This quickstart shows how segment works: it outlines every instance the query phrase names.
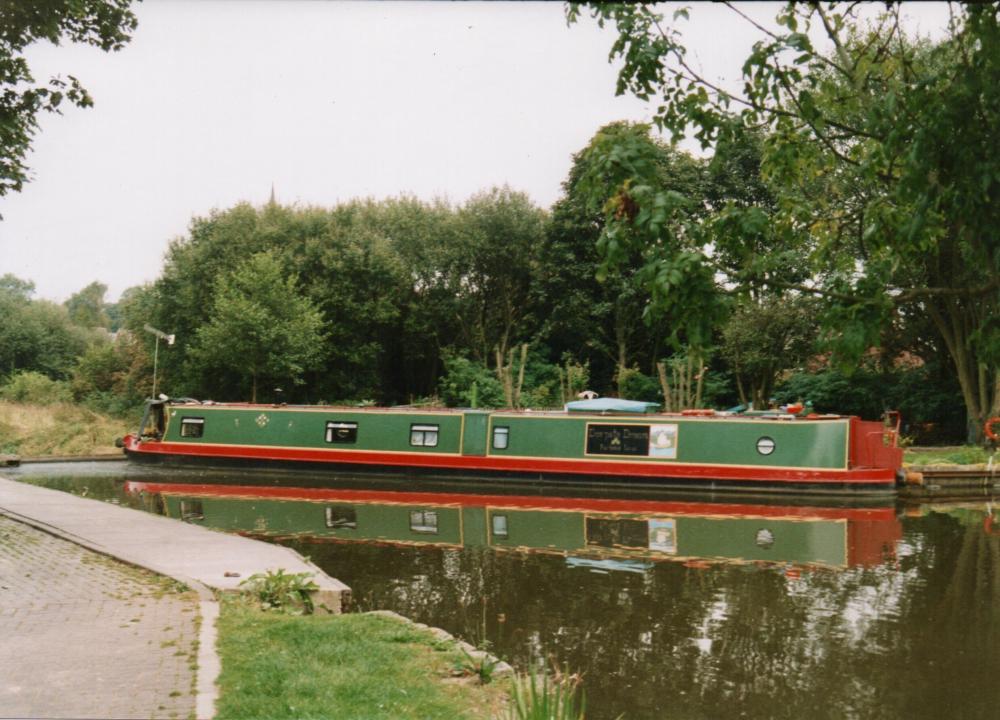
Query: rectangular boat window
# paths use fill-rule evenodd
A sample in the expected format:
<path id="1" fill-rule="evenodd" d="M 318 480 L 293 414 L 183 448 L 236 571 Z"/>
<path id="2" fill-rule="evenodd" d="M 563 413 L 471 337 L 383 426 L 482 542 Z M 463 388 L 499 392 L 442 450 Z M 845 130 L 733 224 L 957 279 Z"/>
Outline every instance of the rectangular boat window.
<path id="1" fill-rule="evenodd" d="M 425 510 L 419 511 L 410 511 L 410 527 L 411 531 L 424 534 L 438 534 L 438 518 L 437 511 Z"/>
<path id="2" fill-rule="evenodd" d="M 607 548 L 647 548 L 649 543 L 649 523 L 645 520 L 597 517 L 586 517 L 586 536 L 588 545 Z"/>
<path id="3" fill-rule="evenodd" d="M 495 538 L 508 538 L 508 519 L 507 515 L 501 514 L 492 515 L 492 533 Z"/>
<path id="4" fill-rule="evenodd" d="M 509 442 L 509 427 L 505 426 L 498 426 L 493 428 L 493 435 L 492 446 L 496 449 L 507 449 Z"/>
<path id="5" fill-rule="evenodd" d="M 326 443 L 332 443 L 347 444 L 356 443 L 358 426 L 356 422 L 331 421 L 326 423 Z"/>
<path id="6" fill-rule="evenodd" d="M 180 515 L 183 522 L 204 521 L 203 503 L 199 500 L 181 500 L 180 505 Z"/>
<path id="7" fill-rule="evenodd" d="M 410 446 L 436 447 L 438 442 L 439 425 L 435 425 L 413 424 L 410 430 Z"/>
<path id="8" fill-rule="evenodd" d="M 357 524 L 356 512 L 353 507 L 347 506 L 328 506 L 325 510 L 327 528 L 348 529 L 357 529 Z"/>
<path id="9" fill-rule="evenodd" d="M 180 436 L 186 438 L 199 438 L 203 436 L 204 424 L 204 418 L 188 417 L 182 417 L 181 423 Z"/>
<path id="10" fill-rule="evenodd" d="M 586 454 L 611 455 L 649 456 L 649 425 L 622 425 L 588 424 L 587 431 Z"/>

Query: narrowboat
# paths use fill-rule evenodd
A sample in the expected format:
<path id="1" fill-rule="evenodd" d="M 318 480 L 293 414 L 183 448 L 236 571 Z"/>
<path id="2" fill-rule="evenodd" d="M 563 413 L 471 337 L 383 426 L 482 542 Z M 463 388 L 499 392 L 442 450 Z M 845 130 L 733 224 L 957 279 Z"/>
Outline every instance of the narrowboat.
<path id="1" fill-rule="evenodd" d="M 682 500 L 648 497 L 586 497 L 560 486 L 558 495 L 487 494 L 476 488 L 471 492 L 384 489 L 377 484 L 369 488 L 324 487 L 320 488 L 178 483 L 130 480 L 125 489 L 148 509 L 186 522 L 260 538 L 291 538 L 310 543 L 364 543 L 449 548 L 488 548 L 500 552 L 563 554 L 570 566 L 643 573 L 660 561 L 681 562 L 693 567 L 753 563 L 837 569 L 877 566 L 894 555 L 902 532 L 894 501 L 844 506 L 816 501 L 798 505 L 760 499 L 719 501 L 696 495 Z"/>
<path id="2" fill-rule="evenodd" d="M 294 467 L 353 473 L 366 471 L 503 480 L 598 482 L 602 484 L 638 484 L 668 487 L 706 485 L 714 489 L 778 488 L 799 491 L 893 491 L 900 471 L 903 453 L 898 446 L 898 421 L 866 421 L 850 416 L 783 413 L 726 413 L 704 410 L 664 413 L 650 412 L 650 404 L 606 399 L 569 403 L 563 411 L 533 411 L 268 405 L 169 399 L 148 401 L 140 429 L 119 441 L 129 458 L 139 461 L 225 465 Z"/>

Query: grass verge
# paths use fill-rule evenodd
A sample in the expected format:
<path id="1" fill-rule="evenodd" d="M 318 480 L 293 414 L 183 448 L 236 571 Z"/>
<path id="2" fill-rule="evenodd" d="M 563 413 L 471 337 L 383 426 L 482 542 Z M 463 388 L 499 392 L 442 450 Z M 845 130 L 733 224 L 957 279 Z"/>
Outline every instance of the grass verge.
<path id="1" fill-rule="evenodd" d="M 904 451 L 904 463 L 913 466 L 948 465 L 971 465 L 984 464 L 989 461 L 989 454 L 982 446 L 967 446 L 943 447 L 909 448 Z"/>
<path id="2" fill-rule="evenodd" d="M 261 718 L 330 718 L 367 720 L 493 718 L 503 704 L 503 688 L 493 685 L 482 686 L 450 679 L 457 655 L 452 646 L 435 642 L 430 634 L 390 618 L 368 615 L 320 615 L 294 616 L 263 612 L 237 598 L 226 598 L 220 611 L 218 648 L 222 664 L 217 720 Z"/>
<path id="3" fill-rule="evenodd" d="M 42 405 L 5 401 L 0 401 L 0 453 L 17 454 L 26 457 L 120 454 L 121 450 L 114 447 L 114 440 L 128 432 L 128 422 L 113 418 L 92 411 L 84 407 L 67 403 Z"/>

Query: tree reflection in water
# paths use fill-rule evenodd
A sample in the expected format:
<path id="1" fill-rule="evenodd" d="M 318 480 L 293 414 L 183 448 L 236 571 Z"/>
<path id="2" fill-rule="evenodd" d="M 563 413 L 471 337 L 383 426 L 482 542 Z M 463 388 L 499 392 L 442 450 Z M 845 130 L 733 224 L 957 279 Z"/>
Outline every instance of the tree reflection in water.
<path id="1" fill-rule="evenodd" d="M 95 476 L 32 478 L 39 484 L 177 517 L 185 498 L 199 500 L 205 525 L 254 534 L 259 520 L 305 534 L 284 541 L 351 586 L 360 609 L 392 609 L 418 621 L 441 627 L 474 643 L 488 642 L 497 653 L 524 669 L 544 657 L 584 674 L 589 718 L 733 718 L 1000 718 L 1000 535 L 1000 523 L 989 525 L 986 504 L 910 508 L 898 519 L 894 505 L 879 509 L 870 521 L 864 511 L 840 525 L 836 508 L 814 524 L 792 504 L 766 520 L 767 508 L 724 516 L 711 508 L 686 515 L 682 511 L 595 510 L 522 514 L 539 527 L 527 527 L 533 547 L 547 550 L 504 549 L 487 544 L 488 507 L 504 506 L 503 498 L 454 500 L 437 508 L 443 534 L 463 507 L 465 547 L 451 539 L 439 544 L 374 541 L 331 541 L 324 510 L 339 491 L 325 488 L 299 502 L 264 499 L 248 487 L 168 485 Z M 637 552 L 629 519 L 616 530 L 607 521 L 644 516 L 663 528 L 676 517 L 675 537 L 655 540 L 683 550 L 684 541 L 734 551 L 729 557 L 757 558 L 754 562 L 718 562 L 719 552 L 666 560 L 665 553 Z M 383 506 L 370 499 L 355 506 L 359 513 L 379 510 L 377 533 L 391 533 L 390 520 L 409 532 L 409 509 L 404 502 Z M 596 531 L 615 530 L 596 545 L 583 539 L 584 520 L 597 514 Z M 758 562 L 781 547 L 783 562 Z M 773 537 L 760 537 L 761 526 L 777 527 Z M 605 541 L 629 546 L 606 552 Z M 780 547 L 790 531 L 795 541 Z M 504 523 L 503 538 L 515 527 Z M 822 555 L 823 563 L 802 561 Z"/>
<path id="2" fill-rule="evenodd" d="M 984 533 L 982 511 L 904 518 L 898 557 L 890 553 L 883 563 L 840 569 L 800 569 L 753 564 L 651 563 L 644 572 L 571 566 L 563 555 L 478 548 L 450 548 L 350 543 L 301 543 L 300 550 L 353 587 L 360 608 L 390 608 L 419 621 L 445 628 L 476 644 L 487 640 L 500 655 L 525 668 L 542 656 L 584 673 L 589 717 L 678 718 L 766 717 L 775 718 L 996 718 L 1000 713 L 1000 538 Z"/>

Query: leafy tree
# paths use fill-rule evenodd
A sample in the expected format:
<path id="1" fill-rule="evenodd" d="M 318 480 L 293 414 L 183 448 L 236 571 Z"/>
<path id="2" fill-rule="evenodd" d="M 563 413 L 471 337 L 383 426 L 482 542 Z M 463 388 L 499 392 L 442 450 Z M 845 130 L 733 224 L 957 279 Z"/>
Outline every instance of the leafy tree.
<path id="1" fill-rule="evenodd" d="M 91 343 L 77 360 L 72 372 L 71 386 L 74 399 L 102 412 L 117 414 L 132 414 L 140 406 L 152 387 L 152 358 L 147 355 L 141 340 L 129 331 L 119 332 L 112 342 Z"/>
<path id="2" fill-rule="evenodd" d="M 706 221 L 706 239 L 712 250 L 712 261 L 740 297 L 759 300 L 768 295 L 780 295 L 786 286 L 802 282 L 808 278 L 808 238 L 805 233 L 789 230 L 778 222 L 778 199 L 765 180 L 762 167 L 766 137 L 761 130 L 731 122 L 716 144 L 715 153 L 708 164 L 705 188 L 705 198 L 711 212 Z"/>
<path id="3" fill-rule="evenodd" d="M 322 377 L 313 378 L 313 388 L 328 397 L 383 398 L 383 379 L 389 375 L 387 349 L 392 343 L 400 323 L 401 301 L 408 289 L 406 270 L 384 233 L 359 218 L 345 218 L 357 208 L 343 207 L 335 209 L 325 233 L 301 247 L 287 247 L 286 264 L 308 279 L 304 284 L 304 290 L 325 319 L 327 341 L 323 347 Z"/>
<path id="4" fill-rule="evenodd" d="M 685 200 L 689 214 L 699 212 L 704 172 L 700 162 L 653 139 L 647 125 L 618 122 L 602 127 L 586 147 L 576 154 L 561 197 L 554 206 L 540 260 L 535 302 L 547 309 L 540 335 L 558 354 L 563 348 L 591 365 L 599 388 L 615 383 L 619 394 L 628 394 L 622 382 L 637 362 L 652 371 L 664 341 L 672 335 L 673 317 L 664 313 L 645 313 L 648 297 L 641 274 L 646 259 L 636 247 L 613 266 L 605 262 L 598 245 L 604 225 L 604 209 L 618 189 L 609 173 L 603 169 L 603 149 L 618 143 L 635 145 L 650 159 L 655 186 L 678 193 Z"/>
<path id="5" fill-rule="evenodd" d="M 702 228 L 703 204 L 698 180 L 677 183 L 676 177 L 666 183 L 663 170 L 664 154 L 648 137 L 648 132 L 598 132 L 588 148 L 588 160 L 576 186 L 592 212 L 599 208 L 601 215 L 597 248 L 602 258 L 598 279 L 613 277 L 638 259 L 639 265 L 629 286 L 642 290 L 645 319 L 651 323 L 660 318 L 669 318 L 670 341 L 677 346 L 685 342 L 696 349 L 710 344 L 713 328 L 721 313 L 718 288 L 706 248 L 707 238 Z M 677 173 L 682 180 L 689 173 Z"/>
<path id="6" fill-rule="evenodd" d="M 210 322 L 198 329 L 192 354 L 195 360 L 210 368 L 225 370 L 250 382 L 251 402 L 257 402 L 259 382 L 265 380 L 283 383 L 299 383 L 304 372 L 316 364 L 323 339 L 321 315 L 314 305 L 297 290 L 295 276 L 285 276 L 281 264 L 273 252 L 262 252 L 251 257 L 229 274 L 221 277 L 216 284 Z"/>
<path id="7" fill-rule="evenodd" d="M 678 24 L 688 12 L 679 9 L 669 21 L 650 5 L 594 5 L 590 12 L 602 23 L 613 23 L 619 32 L 611 54 L 624 60 L 616 91 L 661 100 L 654 122 L 680 137 L 691 128 L 704 146 L 728 137 L 735 116 L 741 126 L 767 130 L 762 169 L 776 195 L 775 231 L 808 234 L 809 281 L 785 283 L 826 299 L 825 322 L 841 352 L 858 357 L 901 310 L 929 316 L 957 370 L 972 436 L 990 413 L 1000 411 L 1000 246 L 996 230 L 1000 216 L 1000 159 L 995 150 L 995 128 L 1000 126 L 1000 8 L 995 4 L 969 4 L 957 8 L 946 40 L 935 45 L 907 37 L 895 5 L 872 25 L 858 20 L 858 5 L 789 4 L 778 14 L 775 25 L 765 26 L 750 20 L 736 4 L 729 7 L 762 34 L 743 66 L 742 92 L 725 91 L 688 61 Z M 623 181 L 620 196 L 635 203 L 635 211 L 611 216 L 625 227 L 607 234 L 623 243 L 637 227 L 640 243 L 655 243 L 647 217 L 655 210 L 656 195 L 629 192 Z M 820 33 L 833 50 L 827 53 L 817 50 L 809 32 Z M 579 6 L 570 7 L 571 20 L 579 16 Z"/>
<path id="8" fill-rule="evenodd" d="M 198 328 L 209 322 L 214 281 L 249 255 L 268 250 L 275 252 L 286 272 L 300 277 L 300 289 L 324 315 L 326 338 L 319 370 L 305 374 L 306 384 L 298 389 L 288 388 L 289 396 L 302 400 L 376 398 L 385 402 L 433 393 L 441 367 L 441 351 L 454 343 L 458 318 L 458 294 L 445 271 L 458 243 L 455 210 L 442 203 L 426 204 L 411 198 L 381 201 L 352 201 L 333 208 L 290 208 L 271 203 L 261 209 L 244 204 L 192 220 L 189 234 L 172 242 L 161 278 L 142 292 L 141 318 L 131 309 L 126 312 L 126 327 L 141 334 L 142 324 L 147 322 L 177 335 L 177 344 L 160 361 L 173 391 L 195 395 L 232 396 L 240 391 L 229 374 L 216 371 L 208 376 L 205 366 L 187 361 Z"/>
<path id="9" fill-rule="evenodd" d="M 0 278 L 0 374 L 11 375 L 18 371 L 31 371 L 44 374 L 54 379 L 63 379 L 69 375 L 77 357 L 94 338 L 82 329 L 73 326 L 64 307 L 47 301 L 30 299 L 35 284 L 8 274 Z"/>
<path id="10" fill-rule="evenodd" d="M 51 77 L 46 85 L 37 84 L 23 53 L 26 48 L 36 42 L 45 40 L 57 45 L 63 40 L 95 46 L 105 51 L 117 51 L 126 44 L 137 24 L 136 17 L 129 8 L 131 0 L 48 0 L 44 2 L 21 2 L 6 0 L 0 5 L 0 118 L 4 119 L 0 125 L 0 197 L 11 191 L 19 191 L 28 177 L 28 169 L 24 161 L 38 127 L 38 112 L 60 112 L 64 99 L 79 107 L 90 107 L 94 101 L 76 77 Z"/>
<path id="11" fill-rule="evenodd" d="M 405 278 L 401 279 L 394 296 L 399 306 L 397 325 L 386 337 L 383 383 L 383 396 L 408 399 L 433 395 L 444 366 L 446 351 L 455 345 L 459 334 L 460 294 L 452 284 L 453 276 L 446 272 L 460 249 L 463 237 L 455 210 L 443 200 L 427 203 L 405 197 L 381 202 L 371 222 L 377 225 L 397 257 Z"/>
<path id="12" fill-rule="evenodd" d="M 760 302 L 747 302 L 738 306 L 722 329 L 721 354 L 728 360 L 736 381 L 741 403 L 752 403 L 758 409 L 766 408 L 773 390 L 783 371 L 794 367 L 806 358 L 813 348 L 816 335 L 814 305 L 801 297 L 785 297 L 769 296 Z"/>
<path id="13" fill-rule="evenodd" d="M 79 326 L 87 328 L 107 327 L 110 322 L 105 311 L 105 304 L 104 297 L 108 287 L 100 282 L 95 281 L 70 297 L 65 303 L 71 322 Z"/>
<path id="14" fill-rule="evenodd" d="M 474 358 L 488 364 L 493 359 L 498 368 L 506 361 L 512 348 L 531 336 L 530 291 L 536 267 L 536 257 L 543 240 L 546 216 L 526 195 L 504 187 L 475 195 L 459 209 L 457 218 L 460 241 L 447 272 L 451 283 L 460 298 L 459 320 L 463 344 L 471 350 Z"/>
<path id="15" fill-rule="evenodd" d="M 35 285 L 33 281 L 20 279 L 9 272 L 0 278 L 0 297 L 5 297 L 11 299 L 25 301 L 30 300 L 35 290 Z"/>

